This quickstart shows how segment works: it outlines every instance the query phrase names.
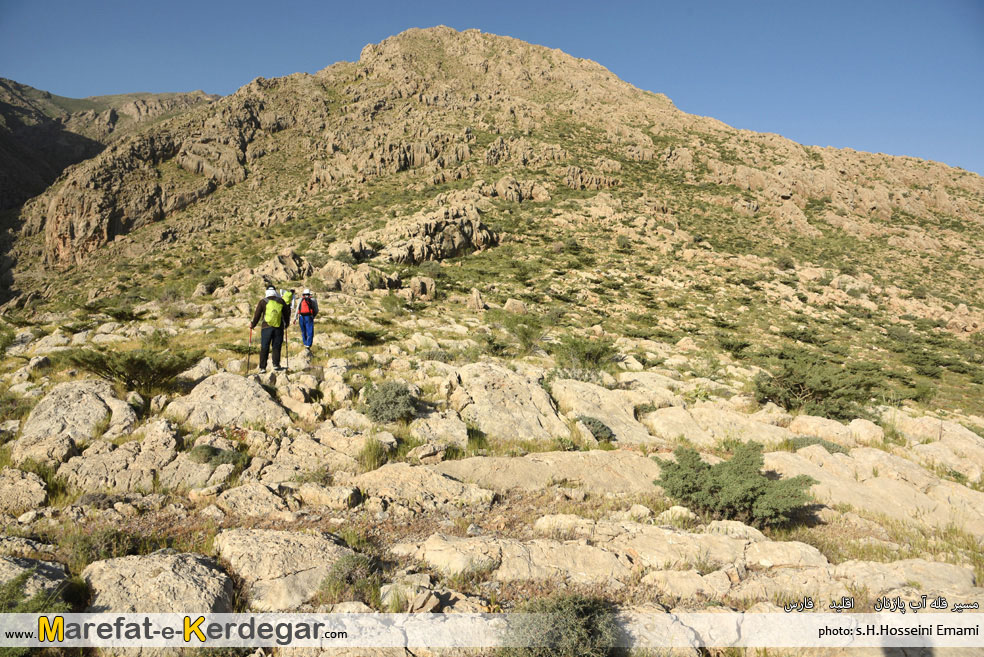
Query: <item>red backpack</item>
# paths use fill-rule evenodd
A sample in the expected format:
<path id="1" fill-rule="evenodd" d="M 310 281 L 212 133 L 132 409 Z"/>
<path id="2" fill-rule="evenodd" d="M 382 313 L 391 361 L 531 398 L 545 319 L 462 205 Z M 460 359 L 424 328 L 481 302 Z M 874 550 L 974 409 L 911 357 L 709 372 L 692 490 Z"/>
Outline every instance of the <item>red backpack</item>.
<path id="1" fill-rule="evenodd" d="M 309 297 L 302 297 L 299 307 L 299 314 L 304 315 L 310 315 L 314 313 L 313 306 Z"/>

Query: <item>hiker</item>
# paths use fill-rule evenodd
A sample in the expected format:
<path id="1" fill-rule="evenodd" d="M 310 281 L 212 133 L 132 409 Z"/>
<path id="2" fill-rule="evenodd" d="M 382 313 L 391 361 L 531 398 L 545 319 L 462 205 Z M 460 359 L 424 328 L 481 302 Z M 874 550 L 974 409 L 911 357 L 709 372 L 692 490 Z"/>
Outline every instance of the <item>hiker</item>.
<path id="1" fill-rule="evenodd" d="M 301 334 L 303 344 L 309 354 L 313 343 L 314 331 L 314 319 L 319 311 L 317 301 L 313 297 L 309 289 L 304 289 L 297 310 L 297 319 Z"/>
<path id="2" fill-rule="evenodd" d="M 261 328 L 261 340 L 259 372 L 265 373 L 269 351 L 272 345 L 272 352 L 273 367 L 276 372 L 285 370 L 280 365 L 281 348 L 284 340 L 284 335 L 290 319 L 290 307 L 284 299 L 278 295 L 276 289 L 272 286 L 266 289 L 265 297 L 258 302 L 250 327 L 251 330 L 262 321 Z"/>

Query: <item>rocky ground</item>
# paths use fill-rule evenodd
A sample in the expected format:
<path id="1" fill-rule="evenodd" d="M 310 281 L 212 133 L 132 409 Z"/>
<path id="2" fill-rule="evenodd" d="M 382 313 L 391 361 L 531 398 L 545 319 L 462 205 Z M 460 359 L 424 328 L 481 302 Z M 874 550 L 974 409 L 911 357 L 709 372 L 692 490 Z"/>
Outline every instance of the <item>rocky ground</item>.
<path id="1" fill-rule="evenodd" d="M 861 612 L 881 597 L 936 595 L 971 603 L 984 600 L 984 276 L 984 178 L 937 163 L 798 144 L 679 112 L 666 97 L 632 88 L 595 63 L 504 37 L 439 28 L 408 31 L 313 75 L 254 81 L 229 97 L 169 105 L 60 177 L 44 193 L 2 215 L 0 313 L 0 512 L 4 517 L 0 582 L 30 570 L 26 592 L 64 589 L 76 609 L 499 611 L 561 591 L 603 596 L 626 610 L 776 610 L 807 594 L 823 602 L 850 595 Z M 787 525 L 758 527 L 680 505 L 653 482 L 677 447 L 692 446 L 708 464 L 728 459 L 749 440 L 764 445 L 765 467 L 782 481 L 808 475 L 813 505 Z M 258 374 L 246 324 L 267 284 L 314 289 L 321 305 L 312 353 L 303 353 L 292 326 L 288 371 Z M 390 422 L 373 400 L 392 383 L 404 384 L 411 400 Z"/>
<path id="2" fill-rule="evenodd" d="M 483 345 L 496 309 L 476 310 L 471 296 L 419 311 L 381 307 L 391 295 L 383 291 L 355 296 L 340 291 L 323 295 L 313 353 L 302 352 L 292 326 L 289 371 L 260 374 L 244 372 L 245 308 L 203 299 L 194 305 L 193 319 L 168 319 L 158 304 L 147 304 L 139 321 L 94 321 L 82 331 L 65 330 L 73 318 L 50 313 L 16 334 L 7 352 L 5 381 L 30 410 L 3 424 L 0 510 L 4 515 L 1 580 L 32 569 L 26 591 L 43 591 L 76 582 L 80 609 L 113 611 L 190 609 L 288 611 L 390 610 L 432 612 L 507 610 L 534 596 L 574 590 L 605 596 L 627 609 L 776 611 L 807 594 L 824 602 L 852 595 L 865 610 L 880 596 L 944 595 L 947 599 L 984 602 L 982 557 L 984 438 L 970 428 L 984 425 L 982 417 L 879 405 L 865 420 L 837 421 L 758 404 L 749 393 L 756 370 L 721 354 L 712 377 L 690 340 L 673 344 L 618 336 L 617 360 L 593 373 L 594 383 L 557 367 L 549 334 L 525 356 L 490 354 Z M 809 474 L 816 503 L 805 523 L 763 531 L 740 522 L 703 517 L 669 500 L 653 482 L 661 473 L 652 455 L 667 456 L 679 444 L 696 446 L 711 463 L 729 456 L 736 440 L 765 443 L 767 467 L 784 477 Z M 64 356 L 80 346 L 106 344 L 122 351 L 163 335 L 172 347 L 209 343 L 211 353 L 152 398 L 66 365 Z M 371 388 L 388 381 L 405 381 L 416 400 L 413 419 L 391 423 L 372 422 L 365 402 Z M 598 442 L 583 418 L 595 418 L 611 430 L 611 439 Z M 365 327 L 353 337 L 338 329 L 351 323 Z"/>

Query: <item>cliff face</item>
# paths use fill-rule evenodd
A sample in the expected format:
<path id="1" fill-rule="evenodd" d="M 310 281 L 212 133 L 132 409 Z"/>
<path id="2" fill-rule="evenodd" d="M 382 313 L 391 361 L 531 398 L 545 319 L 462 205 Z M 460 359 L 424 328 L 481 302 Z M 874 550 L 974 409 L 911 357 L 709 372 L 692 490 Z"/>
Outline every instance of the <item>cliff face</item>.
<path id="1" fill-rule="evenodd" d="M 31 197 L 40 193 L 58 178 L 65 168 L 99 154 L 107 144 L 149 122 L 214 99 L 202 92 L 171 94 L 133 94 L 76 99 L 61 97 L 0 77 L 0 210 L 15 207 Z"/>

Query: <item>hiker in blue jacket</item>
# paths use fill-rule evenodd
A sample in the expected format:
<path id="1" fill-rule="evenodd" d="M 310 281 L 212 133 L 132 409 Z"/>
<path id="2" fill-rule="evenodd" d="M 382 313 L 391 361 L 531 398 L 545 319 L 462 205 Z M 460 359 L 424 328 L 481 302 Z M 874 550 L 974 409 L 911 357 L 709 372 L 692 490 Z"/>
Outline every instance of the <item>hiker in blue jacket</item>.
<path id="1" fill-rule="evenodd" d="M 290 308 L 287 302 L 277 294 L 276 289 L 272 286 L 266 289 L 265 297 L 258 302 L 250 327 L 251 330 L 261 323 L 261 340 L 259 373 L 266 372 L 267 359 L 271 346 L 274 371 L 284 371 L 280 364 L 281 349 L 284 339 L 284 333 L 289 324 L 290 316 Z"/>
<path id="2" fill-rule="evenodd" d="M 313 297 L 309 289 L 304 289 L 297 310 L 298 324 L 300 328 L 303 343 L 309 354 L 313 343 L 314 331 L 314 318 L 318 314 L 319 310 L 317 302 Z"/>

